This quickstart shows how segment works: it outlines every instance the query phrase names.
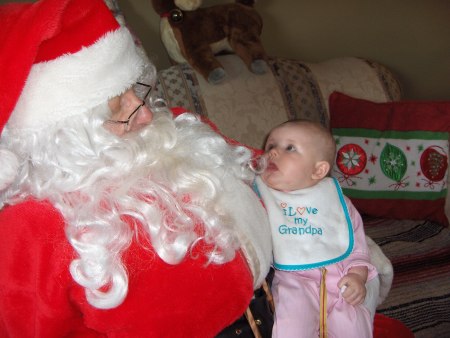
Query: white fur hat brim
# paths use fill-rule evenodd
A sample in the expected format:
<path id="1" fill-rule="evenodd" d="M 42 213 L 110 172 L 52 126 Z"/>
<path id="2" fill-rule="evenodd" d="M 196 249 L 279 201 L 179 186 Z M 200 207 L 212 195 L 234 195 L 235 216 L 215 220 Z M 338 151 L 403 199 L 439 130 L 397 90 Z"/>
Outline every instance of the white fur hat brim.
<path id="1" fill-rule="evenodd" d="M 132 36 L 126 28 L 120 28 L 106 34 L 96 42 L 88 47 L 84 47 L 76 53 L 63 55 L 51 61 L 37 63 L 33 65 L 22 92 L 7 124 L 10 131 L 17 132 L 42 129 L 70 116 L 82 113 L 104 102 L 113 97 L 121 94 L 135 83 L 143 71 L 144 61 L 137 51 Z"/>

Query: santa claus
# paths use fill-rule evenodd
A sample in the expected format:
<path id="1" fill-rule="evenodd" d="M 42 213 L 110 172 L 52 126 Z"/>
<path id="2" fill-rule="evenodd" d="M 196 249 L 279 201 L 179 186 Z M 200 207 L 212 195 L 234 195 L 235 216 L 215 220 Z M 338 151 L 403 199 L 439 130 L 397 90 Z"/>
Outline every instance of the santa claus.
<path id="1" fill-rule="evenodd" d="M 260 202 L 248 185 L 252 175 L 245 166 L 251 155 L 247 148 L 230 145 L 207 125 L 191 114 L 181 114 L 174 118 L 172 113 L 151 96 L 156 72 L 135 47 L 131 34 L 118 24 L 101 0 L 43 0 L 33 3 L 17 3 L 0 6 L 2 29 L 0 60 L 0 190 L 0 337 L 212 337 L 242 314 L 250 301 L 255 287 L 260 285 L 269 269 L 271 250 L 267 218 Z"/>

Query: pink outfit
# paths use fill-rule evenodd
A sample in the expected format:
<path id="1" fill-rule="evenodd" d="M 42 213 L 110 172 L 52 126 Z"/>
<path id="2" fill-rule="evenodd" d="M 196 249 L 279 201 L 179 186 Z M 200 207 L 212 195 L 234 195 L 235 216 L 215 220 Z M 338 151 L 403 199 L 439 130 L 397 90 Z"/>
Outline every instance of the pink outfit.
<path id="1" fill-rule="evenodd" d="M 373 327 L 372 318 L 368 310 L 364 305 L 352 306 L 344 300 L 337 286 L 338 281 L 346 274 L 351 267 L 358 266 L 367 266 L 369 270 L 368 281 L 377 276 L 376 268 L 370 263 L 369 250 L 366 242 L 362 219 L 358 212 L 351 202 L 346 198 L 349 214 L 352 220 L 354 235 L 354 248 L 349 257 L 338 263 L 327 266 L 326 284 L 327 288 L 327 319 L 328 337 L 344 338 L 359 338 L 372 337 Z M 273 333 L 273 338 L 306 337 L 319 337 L 319 317 L 320 283 L 321 275 L 320 268 L 302 271 L 286 271 L 276 270 L 272 286 L 276 312 Z"/>

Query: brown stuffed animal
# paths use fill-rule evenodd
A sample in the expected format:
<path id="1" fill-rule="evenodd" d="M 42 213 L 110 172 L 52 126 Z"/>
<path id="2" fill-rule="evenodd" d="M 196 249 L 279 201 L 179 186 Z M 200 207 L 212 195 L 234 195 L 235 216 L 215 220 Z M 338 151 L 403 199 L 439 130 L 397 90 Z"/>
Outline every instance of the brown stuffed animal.
<path id="1" fill-rule="evenodd" d="M 253 7 L 255 0 L 237 0 L 236 3 L 231 3 L 200 8 L 201 0 L 152 0 L 153 9 L 161 16 L 160 30 L 163 43 L 171 59 L 178 63 L 187 62 L 209 82 L 215 84 L 221 82 L 226 76 L 224 68 L 215 57 L 218 52 L 225 51 L 232 51 L 239 56 L 253 73 L 262 74 L 266 72 L 267 66 L 266 61 L 267 57 L 260 39 L 263 24 L 260 16 Z"/>

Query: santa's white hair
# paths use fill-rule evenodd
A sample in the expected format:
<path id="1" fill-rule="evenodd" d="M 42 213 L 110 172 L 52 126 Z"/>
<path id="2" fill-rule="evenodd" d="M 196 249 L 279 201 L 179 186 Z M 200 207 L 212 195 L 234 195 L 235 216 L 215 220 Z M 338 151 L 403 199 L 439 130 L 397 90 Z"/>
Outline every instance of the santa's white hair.
<path id="1" fill-rule="evenodd" d="M 207 253 L 210 263 L 220 264 L 232 260 L 241 244 L 236 226 L 237 221 L 227 208 L 228 202 L 221 202 L 226 194 L 229 201 L 237 191 L 236 187 L 244 181 L 250 180 L 253 174 L 244 168 L 250 157 L 250 153 L 246 148 L 229 146 L 223 139 L 192 114 L 183 114 L 173 119 L 170 111 L 165 108 L 154 108 L 154 118 L 151 124 L 138 131 L 119 137 L 106 130 L 103 125 L 110 113 L 105 103 L 87 113 L 69 118 L 41 132 L 28 132 L 19 138 L 6 126 L 3 132 L 0 146 L 16 154 L 19 164 L 18 175 L 12 185 L 0 192 L 0 209 L 8 204 L 16 204 L 31 197 L 41 200 L 49 200 L 62 214 L 66 221 L 66 236 L 78 255 L 71 263 L 70 270 L 75 281 L 85 288 L 88 302 L 98 308 L 112 308 L 123 302 L 128 290 L 128 277 L 120 255 L 130 244 L 134 236 L 144 233 L 157 255 L 170 264 L 180 263 L 200 239 L 213 248 Z M 200 223 L 205 224 L 200 233 L 197 229 Z"/>

